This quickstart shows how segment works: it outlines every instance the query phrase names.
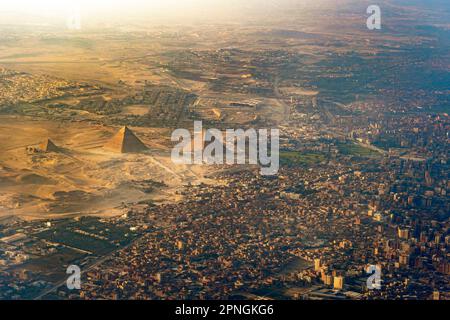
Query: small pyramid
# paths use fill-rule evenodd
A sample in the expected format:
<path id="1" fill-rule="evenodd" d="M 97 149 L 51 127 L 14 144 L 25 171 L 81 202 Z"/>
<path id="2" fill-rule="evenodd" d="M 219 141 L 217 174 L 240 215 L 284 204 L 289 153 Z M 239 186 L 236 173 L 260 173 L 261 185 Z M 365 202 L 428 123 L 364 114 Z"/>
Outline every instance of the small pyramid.
<path id="1" fill-rule="evenodd" d="M 47 140 L 43 142 L 39 145 L 39 149 L 44 152 L 58 152 L 59 150 L 59 148 L 49 139 L 47 139 Z"/>
<path id="2" fill-rule="evenodd" d="M 135 134 L 129 129 L 127 127 L 123 127 L 104 147 L 106 149 L 114 152 L 121 153 L 135 153 L 147 150 L 147 148 L 142 141 L 137 138 Z"/>

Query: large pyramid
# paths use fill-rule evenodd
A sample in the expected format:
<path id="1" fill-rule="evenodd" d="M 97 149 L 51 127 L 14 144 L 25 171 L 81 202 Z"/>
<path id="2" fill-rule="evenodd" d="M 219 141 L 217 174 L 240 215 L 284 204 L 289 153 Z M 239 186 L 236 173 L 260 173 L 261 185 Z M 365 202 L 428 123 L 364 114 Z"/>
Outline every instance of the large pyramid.
<path id="1" fill-rule="evenodd" d="M 39 149 L 44 152 L 55 152 L 59 151 L 59 148 L 49 139 L 48 139 L 39 145 Z"/>
<path id="2" fill-rule="evenodd" d="M 104 147 L 105 149 L 116 152 L 121 153 L 135 153 L 147 150 L 147 148 L 136 136 L 131 130 L 124 126 Z"/>

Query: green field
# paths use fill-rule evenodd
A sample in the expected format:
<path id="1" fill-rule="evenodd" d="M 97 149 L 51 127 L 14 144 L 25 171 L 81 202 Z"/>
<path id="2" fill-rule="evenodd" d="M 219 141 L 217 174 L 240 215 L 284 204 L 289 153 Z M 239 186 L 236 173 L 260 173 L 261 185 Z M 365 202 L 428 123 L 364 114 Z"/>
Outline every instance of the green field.
<path id="1" fill-rule="evenodd" d="M 36 237 L 69 247 L 79 249 L 90 252 L 97 255 L 103 255 L 108 253 L 117 248 L 117 244 L 125 245 L 137 236 L 138 233 L 130 232 L 128 228 L 123 226 L 118 226 L 102 223 L 99 219 L 91 217 L 85 217 L 78 221 L 66 221 L 56 224 L 50 229 L 39 233 L 35 235 Z M 82 234 L 76 230 L 85 232 L 88 234 Z"/>
<path id="2" fill-rule="evenodd" d="M 306 152 L 306 153 L 295 151 L 280 151 L 280 161 L 281 165 L 290 166 L 309 166 L 320 163 L 326 159 L 325 155 L 315 152 Z"/>
<path id="3" fill-rule="evenodd" d="M 341 154 L 352 156 L 365 157 L 371 157 L 378 156 L 381 154 L 380 153 L 374 150 L 352 143 L 348 142 L 350 143 L 342 143 L 338 144 L 338 149 Z"/>
<path id="4" fill-rule="evenodd" d="M 84 235 L 68 230 L 60 230 L 56 231 L 52 230 L 48 230 L 40 233 L 36 235 L 37 237 L 56 243 L 78 249 L 91 252 L 95 254 L 100 255 L 105 254 L 113 250 L 116 246 L 107 241 Z"/>
<path id="5" fill-rule="evenodd" d="M 61 280 L 66 274 L 66 267 L 71 264 L 78 260 L 83 258 L 85 255 L 75 250 L 68 248 L 60 248 L 56 253 L 48 255 L 34 259 L 29 260 L 23 264 L 11 269 L 17 271 L 23 270 L 27 270 L 36 273 L 40 273 L 43 280 L 51 282 L 55 282 Z"/>

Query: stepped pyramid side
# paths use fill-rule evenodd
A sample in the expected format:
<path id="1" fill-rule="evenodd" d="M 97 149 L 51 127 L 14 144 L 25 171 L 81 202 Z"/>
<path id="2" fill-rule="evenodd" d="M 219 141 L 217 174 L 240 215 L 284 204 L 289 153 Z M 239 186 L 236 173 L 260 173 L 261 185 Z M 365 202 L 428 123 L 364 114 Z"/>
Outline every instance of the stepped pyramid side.
<path id="1" fill-rule="evenodd" d="M 104 147 L 106 149 L 114 152 L 123 153 L 135 153 L 147 150 L 147 148 L 143 142 L 137 138 L 135 134 L 131 130 L 124 126 Z"/>
<path id="2" fill-rule="evenodd" d="M 49 139 L 48 139 L 39 145 L 39 149 L 45 152 L 55 152 L 59 151 L 59 148 Z"/>

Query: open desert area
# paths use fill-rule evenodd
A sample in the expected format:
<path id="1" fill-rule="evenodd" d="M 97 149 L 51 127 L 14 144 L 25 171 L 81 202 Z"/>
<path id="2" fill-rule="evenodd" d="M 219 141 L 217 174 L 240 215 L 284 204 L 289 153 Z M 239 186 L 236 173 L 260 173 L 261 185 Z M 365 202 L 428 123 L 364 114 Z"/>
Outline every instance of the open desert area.
<path id="1" fill-rule="evenodd" d="M 2 151 L 0 155 L 0 216 L 16 215 L 26 219 L 39 219 L 60 218 L 77 215 L 94 215 L 107 216 L 121 214 L 126 210 L 125 205 L 131 203 L 177 201 L 180 196 L 176 193 L 185 184 L 202 182 L 205 168 L 201 167 L 174 165 L 170 159 L 170 149 L 162 147 L 166 142 L 160 137 L 161 130 L 140 128 L 136 132 L 149 149 L 138 153 L 119 153 L 103 148 L 118 129 L 97 125 L 88 125 L 84 123 L 62 123 L 11 116 L 1 116 L 0 129 L 0 147 Z M 58 149 L 46 151 L 40 150 L 33 152 L 27 149 L 34 147 L 40 149 L 38 145 L 50 139 Z"/>

